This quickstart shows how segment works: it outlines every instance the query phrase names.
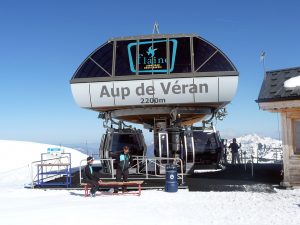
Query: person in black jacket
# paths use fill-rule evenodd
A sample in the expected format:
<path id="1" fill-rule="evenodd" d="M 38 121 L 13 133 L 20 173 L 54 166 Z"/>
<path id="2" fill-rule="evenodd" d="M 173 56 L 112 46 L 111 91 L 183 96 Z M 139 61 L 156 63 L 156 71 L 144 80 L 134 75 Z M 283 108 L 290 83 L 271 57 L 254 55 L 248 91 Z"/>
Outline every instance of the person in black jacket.
<path id="1" fill-rule="evenodd" d="M 123 149 L 123 153 L 122 153 L 118 156 L 116 161 L 117 163 L 116 181 L 119 182 L 121 182 L 123 176 L 123 182 L 127 182 L 128 177 L 129 173 L 130 163 L 132 163 L 132 158 L 130 154 L 129 153 L 129 148 L 128 146 L 124 146 Z M 122 189 L 123 192 L 127 192 L 127 190 L 126 186 L 123 186 Z M 115 188 L 114 193 L 118 193 L 118 188 Z"/>
<path id="2" fill-rule="evenodd" d="M 90 184 L 91 188 L 90 193 L 91 197 L 95 197 L 96 191 L 99 190 L 99 185 L 101 181 L 99 177 L 94 173 L 92 166 L 94 160 L 93 157 L 89 156 L 87 158 L 87 164 L 84 169 L 85 178 L 84 181 Z"/>
<path id="3" fill-rule="evenodd" d="M 238 150 L 241 146 L 241 144 L 238 145 L 236 142 L 236 138 L 233 138 L 233 142 L 229 145 L 229 148 L 231 148 L 232 156 L 232 164 L 236 164 L 236 160 L 239 164 L 240 163 L 240 159 Z"/>

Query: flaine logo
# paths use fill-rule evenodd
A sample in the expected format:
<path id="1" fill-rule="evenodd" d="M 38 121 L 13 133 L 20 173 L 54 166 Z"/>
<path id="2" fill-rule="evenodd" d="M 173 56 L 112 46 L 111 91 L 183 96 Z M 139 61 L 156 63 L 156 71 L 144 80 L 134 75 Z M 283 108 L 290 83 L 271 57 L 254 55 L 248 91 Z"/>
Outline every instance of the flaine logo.
<path id="1" fill-rule="evenodd" d="M 154 41 L 135 42 L 128 44 L 128 52 L 130 68 L 131 72 L 136 72 L 135 59 L 133 56 L 136 51 L 137 45 L 139 48 L 139 53 L 137 62 L 138 64 L 139 72 L 148 73 L 166 73 L 168 72 L 167 68 L 167 64 L 166 49 L 167 40 L 157 40 Z M 175 62 L 177 46 L 177 40 L 173 39 L 169 39 L 170 57 L 170 67 L 169 72 L 173 72 Z"/>
<path id="2" fill-rule="evenodd" d="M 151 46 L 149 47 L 147 52 L 148 56 L 154 57 L 155 56 L 155 52 L 157 49 L 158 48 L 153 49 L 153 47 Z"/>

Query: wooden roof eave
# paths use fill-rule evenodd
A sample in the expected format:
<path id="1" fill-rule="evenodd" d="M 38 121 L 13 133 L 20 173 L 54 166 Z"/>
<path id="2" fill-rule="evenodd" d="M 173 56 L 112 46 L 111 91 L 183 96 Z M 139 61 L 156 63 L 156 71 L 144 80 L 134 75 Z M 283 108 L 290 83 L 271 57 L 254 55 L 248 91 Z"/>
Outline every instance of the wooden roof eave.
<path id="1" fill-rule="evenodd" d="M 295 110 L 299 109 L 300 111 L 300 100 L 288 100 L 283 101 L 278 101 L 262 102 L 258 102 L 259 108 L 266 111 L 275 112 L 281 112 Z"/>

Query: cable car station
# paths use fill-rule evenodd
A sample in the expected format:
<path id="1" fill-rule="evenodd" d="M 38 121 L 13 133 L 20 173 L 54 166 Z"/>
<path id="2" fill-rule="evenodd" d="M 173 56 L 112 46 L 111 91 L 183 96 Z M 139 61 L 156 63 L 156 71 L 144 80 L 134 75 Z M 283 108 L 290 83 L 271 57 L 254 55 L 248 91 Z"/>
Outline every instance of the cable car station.
<path id="1" fill-rule="evenodd" d="M 232 101 L 237 89 L 239 74 L 236 68 L 226 55 L 218 48 L 211 43 L 196 34 L 163 34 L 123 37 L 110 39 L 92 52 L 81 64 L 75 72 L 70 81 L 71 88 L 74 99 L 78 106 L 98 112 L 106 131 L 102 136 L 99 148 L 99 162 L 101 166 L 102 179 L 115 180 L 115 163 L 116 157 L 124 146 L 128 146 L 134 159 L 131 169 L 131 179 L 135 180 L 142 179 L 163 179 L 169 164 L 177 165 L 179 183 L 183 186 L 185 182 L 183 178 L 184 174 L 191 174 L 186 179 L 196 184 L 199 176 L 194 173 L 195 168 L 209 168 L 218 169 L 223 159 L 224 148 L 219 133 L 214 127 L 212 122 L 214 118 L 221 120 L 226 116 L 225 106 Z M 146 129 L 153 133 L 153 157 L 149 156 L 142 130 L 136 129 L 133 124 L 140 124 Z M 236 168 L 231 168 L 230 164 L 222 175 L 230 177 L 236 173 Z M 152 186 L 155 182 L 143 182 L 145 186 Z M 81 183 L 81 172 L 79 172 L 79 183 Z M 202 125 L 194 126 L 201 121 Z M 82 165 L 86 162 L 82 160 Z M 241 176 L 238 171 L 237 176 Z"/>
<path id="2" fill-rule="evenodd" d="M 195 162 L 208 161 L 206 155 L 211 155 L 210 163 L 218 163 L 216 149 L 220 148 L 220 137 L 214 129 L 209 132 L 212 137 L 196 140 L 196 133 L 205 131 L 200 129 L 193 131 L 192 125 L 204 119 L 208 116 L 214 117 L 223 107 L 231 101 L 236 92 L 238 81 L 238 72 L 233 64 L 223 52 L 215 46 L 199 36 L 191 34 L 167 35 L 153 34 L 154 35 L 114 38 L 109 40 L 89 55 L 78 68 L 71 80 L 72 93 L 76 102 L 80 107 L 97 111 L 106 124 L 114 120 L 113 124 L 118 124 L 115 120 L 140 124 L 154 133 L 154 152 L 156 157 L 172 157 L 179 156 L 184 162 L 185 169 L 190 168 Z M 209 139 L 212 145 L 207 148 L 195 148 L 195 141 L 202 141 L 204 146 Z M 104 146 L 100 146 L 100 151 L 114 152 L 120 149 L 113 149 L 111 143 L 109 149 L 105 150 Z M 103 157 L 111 157 L 109 153 L 101 153 Z M 112 127 L 106 135 L 113 135 Z M 122 131 L 121 127 L 116 126 L 117 131 Z M 145 151 L 138 154 L 145 155 Z"/>

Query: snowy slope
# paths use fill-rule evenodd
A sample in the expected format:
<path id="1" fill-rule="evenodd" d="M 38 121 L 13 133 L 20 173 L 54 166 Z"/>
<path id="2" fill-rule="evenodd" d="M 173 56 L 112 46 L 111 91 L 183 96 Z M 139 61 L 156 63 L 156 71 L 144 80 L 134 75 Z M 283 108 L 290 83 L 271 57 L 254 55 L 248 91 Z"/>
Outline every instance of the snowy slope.
<path id="1" fill-rule="evenodd" d="M 81 160 L 86 158 L 86 155 L 76 150 L 69 148 L 62 147 L 53 145 L 36 143 L 32 142 L 16 141 L 4 140 L 0 140 L 0 186 L 16 186 L 22 186 L 31 182 L 30 174 L 31 164 L 34 161 L 40 160 L 41 156 L 41 153 L 47 153 L 47 148 L 61 148 L 63 152 L 67 153 L 71 153 L 72 167 L 78 167 Z M 55 155 L 53 156 L 49 156 L 48 158 L 56 157 Z M 32 168 L 35 169 L 35 167 Z"/>
<path id="2" fill-rule="evenodd" d="M 237 142 L 242 144 L 243 147 L 247 149 L 250 148 L 256 149 L 257 148 L 259 143 L 263 144 L 261 145 L 266 145 L 266 147 L 270 147 L 273 148 L 277 147 L 281 147 L 282 143 L 282 142 L 276 139 L 273 139 L 269 137 L 260 137 L 259 135 L 255 134 L 249 134 L 237 138 Z"/>

